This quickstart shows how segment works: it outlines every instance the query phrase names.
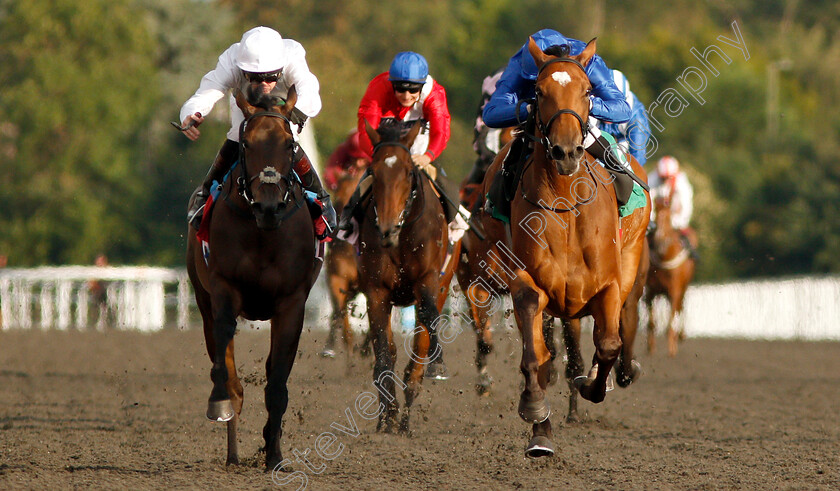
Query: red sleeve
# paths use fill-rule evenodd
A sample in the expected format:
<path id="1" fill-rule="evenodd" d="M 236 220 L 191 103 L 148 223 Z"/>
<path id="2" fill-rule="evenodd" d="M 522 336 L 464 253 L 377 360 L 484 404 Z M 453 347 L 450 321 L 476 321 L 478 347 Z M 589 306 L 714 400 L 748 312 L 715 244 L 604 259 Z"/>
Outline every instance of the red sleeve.
<path id="1" fill-rule="evenodd" d="M 338 179 L 340 176 L 349 157 L 348 150 L 349 144 L 346 141 L 338 146 L 329 157 L 324 170 L 324 179 L 329 189 L 334 189 L 337 187 Z"/>
<path id="2" fill-rule="evenodd" d="M 372 128 L 377 128 L 385 110 L 388 95 L 393 97 L 391 83 L 387 80 L 388 72 L 384 72 L 376 77 L 370 82 L 366 91 L 361 101 L 358 112 L 358 125 L 360 148 L 371 159 L 373 152 L 373 147 L 365 128 L 365 121 L 369 122 Z"/>
<path id="3" fill-rule="evenodd" d="M 423 106 L 423 110 L 424 118 L 429 121 L 429 143 L 427 152 L 433 161 L 438 158 L 446 147 L 450 136 L 450 125 L 451 119 L 447 104 L 445 89 L 435 81 L 432 91 L 426 99 Z"/>

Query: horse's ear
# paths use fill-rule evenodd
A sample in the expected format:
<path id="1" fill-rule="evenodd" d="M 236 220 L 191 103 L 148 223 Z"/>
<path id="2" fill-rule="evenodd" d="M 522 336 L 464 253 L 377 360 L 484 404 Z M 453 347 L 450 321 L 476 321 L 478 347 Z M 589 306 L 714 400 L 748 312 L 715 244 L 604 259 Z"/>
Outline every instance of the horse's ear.
<path id="1" fill-rule="evenodd" d="M 380 136 L 376 130 L 371 126 L 369 122 L 365 118 L 365 128 L 366 132 L 370 139 L 371 143 L 374 147 L 378 144 L 380 140 Z"/>
<path id="2" fill-rule="evenodd" d="M 588 42 L 583 51 L 578 55 L 574 58 L 585 67 L 587 66 L 596 52 L 596 43 L 597 37 Z"/>
<path id="3" fill-rule="evenodd" d="M 291 112 L 295 105 L 297 101 L 297 94 L 295 85 L 292 85 L 288 90 L 284 108 L 287 112 Z"/>
<path id="4" fill-rule="evenodd" d="M 422 127 L 421 120 L 416 120 L 409 131 L 405 136 L 401 138 L 401 142 L 406 146 L 410 148 L 414 141 Z"/>
<path id="5" fill-rule="evenodd" d="M 539 47 L 533 38 L 529 36 L 528 49 L 536 64 L 538 68 L 542 66 L 551 56 L 545 54 Z"/>
<path id="6" fill-rule="evenodd" d="M 237 90 L 234 95 L 237 106 L 239 107 L 246 119 L 252 115 L 256 112 L 256 108 L 249 103 L 248 104 L 247 98 L 243 92 L 239 90 Z"/>

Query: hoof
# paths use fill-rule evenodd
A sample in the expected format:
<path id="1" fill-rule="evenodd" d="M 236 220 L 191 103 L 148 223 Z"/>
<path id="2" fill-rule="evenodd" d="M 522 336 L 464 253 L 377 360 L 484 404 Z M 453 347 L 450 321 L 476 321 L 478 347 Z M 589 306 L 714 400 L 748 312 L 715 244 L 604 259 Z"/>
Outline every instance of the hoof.
<path id="1" fill-rule="evenodd" d="M 531 458 L 550 457 L 554 455 L 554 446 L 552 441 L 546 436 L 539 435 L 532 438 L 525 450 L 525 456 Z"/>
<path id="2" fill-rule="evenodd" d="M 334 349 L 330 348 L 325 348 L 319 353 L 321 357 L 328 358 L 334 358 L 336 357 L 336 353 Z"/>
<path id="3" fill-rule="evenodd" d="M 240 465 L 240 461 L 238 457 L 239 456 L 232 456 L 227 458 L 226 462 L 226 466 L 236 465 Z"/>
<path id="4" fill-rule="evenodd" d="M 209 420 L 214 421 L 223 422 L 230 421 L 235 415 L 231 401 L 228 399 L 225 400 L 215 401 L 209 401 L 206 415 Z"/>
<path id="5" fill-rule="evenodd" d="M 549 406 L 546 402 L 544 398 L 538 401 L 528 401 L 521 396 L 518 410 L 518 414 L 525 422 L 533 424 L 538 424 L 547 420 L 550 416 L 551 411 Z"/>
<path id="6" fill-rule="evenodd" d="M 493 379 L 489 374 L 485 373 L 481 373 L 476 384 L 476 390 L 479 396 L 485 396 L 490 394 L 492 387 L 493 383 Z"/>
<path id="7" fill-rule="evenodd" d="M 449 380 L 448 370 L 446 366 L 441 362 L 431 362 L 427 367 L 425 375 L 426 378 L 437 380 Z"/>
<path id="8" fill-rule="evenodd" d="M 636 360 L 632 360 L 630 364 L 629 374 L 619 374 L 617 378 L 617 382 L 620 387 L 625 388 L 631 384 L 637 379 L 638 379 L 642 372 L 641 364 Z"/>
<path id="9" fill-rule="evenodd" d="M 410 433 L 409 414 L 403 414 L 401 418 L 400 425 L 399 423 L 398 433 L 405 435 L 411 434 Z"/>

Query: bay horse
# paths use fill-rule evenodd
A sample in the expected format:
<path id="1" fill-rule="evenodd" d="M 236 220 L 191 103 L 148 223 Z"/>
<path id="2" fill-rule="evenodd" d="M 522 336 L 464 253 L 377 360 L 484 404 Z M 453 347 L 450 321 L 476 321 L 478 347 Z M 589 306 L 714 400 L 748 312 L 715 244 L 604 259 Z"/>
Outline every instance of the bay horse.
<path id="1" fill-rule="evenodd" d="M 332 312 L 330 318 L 330 325 L 328 337 L 321 355 L 325 357 L 334 357 L 336 340 L 339 332 L 341 333 L 346 355 L 348 361 L 353 348 L 353 334 L 349 319 L 348 304 L 360 293 L 358 267 L 356 261 L 356 252 L 353 245 L 341 239 L 334 238 L 330 244 L 325 257 L 325 271 Z M 333 204 L 339 217 L 358 183 L 364 172 L 349 172 L 339 177 L 336 189 L 333 193 Z"/>
<path id="2" fill-rule="evenodd" d="M 522 337 L 523 349 L 520 369 L 524 376 L 525 387 L 520 397 L 518 413 L 527 422 L 532 423 L 532 437 L 526 448 L 526 455 L 532 457 L 554 455 L 549 409 L 545 392 L 550 378 L 551 356 L 543 331 L 543 313 L 563 319 L 576 319 L 590 314 L 594 319 L 593 337 L 595 352 L 589 373 L 575 378 L 574 383 L 583 398 L 595 403 L 604 401 L 608 377 L 622 350 L 620 322 L 622 306 L 636 283 L 650 211 L 647 193 L 645 206 L 620 219 L 612 179 L 608 172 L 584 151 L 583 141 L 587 133 L 591 84 L 584 70 L 596 51 L 595 39 L 589 42 L 581 54 L 568 57 L 554 57 L 543 52 L 531 37 L 527 46 L 539 69 L 535 89 L 534 115 L 536 122 L 533 153 L 526 162 L 512 202 L 509 232 L 511 256 L 504 261 L 513 276 L 509 282 L 515 318 Z M 646 175 L 639 163 L 631 158 L 631 166 L 636 175 L 646 180 Z M 495 176 L 502 161 L 497 158 L 487 175 Z M 494 235 L 488 230 L 487 236 L 499 240 L 505 236 Z M 486 179 L 484 194 L 488 192 L 491 179 Z"/>
<path id="3" fill-rule="evenodd" d="M 418 121 L 403 136 L 400 126 L 381 125 L 376 131 L 366 122 L 366 131 L 374 147 L 370 169 L 373 176 L 369 201 L 360 228 L 358 262 L 361 288 L 366 297 L 368 316 L 375 360 L 373 376 L 383 410 L 379 414 L 377 432 L 408 432 L 411 407 L 419 392 L 424 375 L 439 378 L 445 377 L 445 367 L 436 329 L 440 309 L 446 297 L 459 255 L 460 241 L 456 243 L 447 263 L 448 229 L 442 206 L 429 178 L 412 163 L 410 147 L 422 127 Z M 406 306 L 417 304 L 417 325 L 411 338 L 406 338 L 405 349 L 409 355 L 402 382 L 393 371 L 397 352 L 390 323 L 392 306 Z M 400 410 L 395 391 L 397 383 L 404 389 L 404 411 L 399 422 Z"/>
<path id="4" fill-rule="evenodd" d="M 297 148 L 289 118 L 297 101 L 296 90 L 292 87 L 285 102 L 277 100 L 261 101 L 260 107 L 252 106 L 240 92 L 235 100 L 245 117 L 240 129 L 240 158 L 217 198 L 217 205 L 211 210 L 208 243 L 212 249 L 206 261 L 195 232 L 188 232 L 187 268 L 202 319 L 207 351 L 212 362 L 210 373 L 213 386 L 208 400 L 207 417 L 212 421 L 227 421 L 227 464 L 238 464 L 237 422 L 243 405 L 243 388 L 236 371 L 233 340 L 238 315 L 250 320 L 271 320 L 270 349 L 266 362 L 265 404 L 269 416 L 263 429 L 267 470 L 283 462 L 281 448 L 282 420 L 288 404 L 287 381 L 294 362 L 303 325 L 305 301 L 320 269 L 320 263 L 315 256 L 315 233 L 300 182 L 293 175 L 293 156 Z"/>
<path id="5" fill-rule="evenodd" d="M 661 295 L 668 299 L 669 313 L 666 334 L 669 357 L 675 357 L 678 351 L 678 341 L 684 339 L 684 325 L 677 325 L 685 320 L 682 316 L 684 305 L 684 297 L 695 272 L 695 260 L 691 257 L 690 250 L 682 243 L 681 234 L 671 225 L 670 199 L 666 197 L 657 197 L 654 201 L 655 229 L 648 236 L 651 251 L 650 258 L 650 269 L 644 301 L 648 308 L 648 352 L 652 354 L 655 350 L 655 325 L 652 307 L 654 298 Z"/>

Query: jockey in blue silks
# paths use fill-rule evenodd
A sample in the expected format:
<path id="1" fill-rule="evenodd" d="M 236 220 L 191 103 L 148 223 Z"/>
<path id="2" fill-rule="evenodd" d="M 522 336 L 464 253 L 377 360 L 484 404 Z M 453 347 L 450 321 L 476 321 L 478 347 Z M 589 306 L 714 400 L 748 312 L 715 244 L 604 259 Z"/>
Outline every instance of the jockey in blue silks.
<path id="1" fill-rule="evenodd" d="M 647 144 L 651 133 L 644 105 L 630 89 L 629 84 L 623 73 L 617 70 L 612 70 L 613 78 L 616 85 L 623 93 L 631 109 L 631 116 L 629 122 L 620 124 L 612 123 L 603 123 L 599 126 L 602 132 L 606 132 L 614 137 L 621 150 L 632 155 L 642 165 L 646 164 Z"/>
<path id="2" fill-rule="evenodd" d="M 525 124 L 525 132 L 533 134 L 533 122 L 529 123 L 532 103 L 535 96 L 535 88 L 538 69 L 526 42 L 510 59 L 489 102 L 485 105 L 482 116 L 486 125 L 493 128 L 501 128 Z M 599 120 L 612 123 L 625 123 L 631 118 L 631 111 L 623 93 L 614 83 L 612 73 L 599 55 L 595 54 L 584 69 L 593 87 L 590 97 L 590 116 Z M 583 144 L 587 152 L 601 160 L 617 179 L 616 186 L 617 197 L 620 205 L 624 204 L 632 192 L 633 182 L 624 171 L 626 159 L 612 139 L 602 135 L 594 120 L 590 119 Z M 586 43 L 566 37 L 552 29 L 542 29 L 531 36 L 539 47 L 547 54 L 559 57 L 576 56 L 584 50 Z M 526 146 L 524 137 L 520 136 L 515 139 L 505 160 L 505 175 L 514 174 L 529 152 Z M 501 185 L 496 189 L 490 189 L 490 201 L 496 205 L 502 202 Z M 507 200 L 512 196 L 508 189 Z"/>

